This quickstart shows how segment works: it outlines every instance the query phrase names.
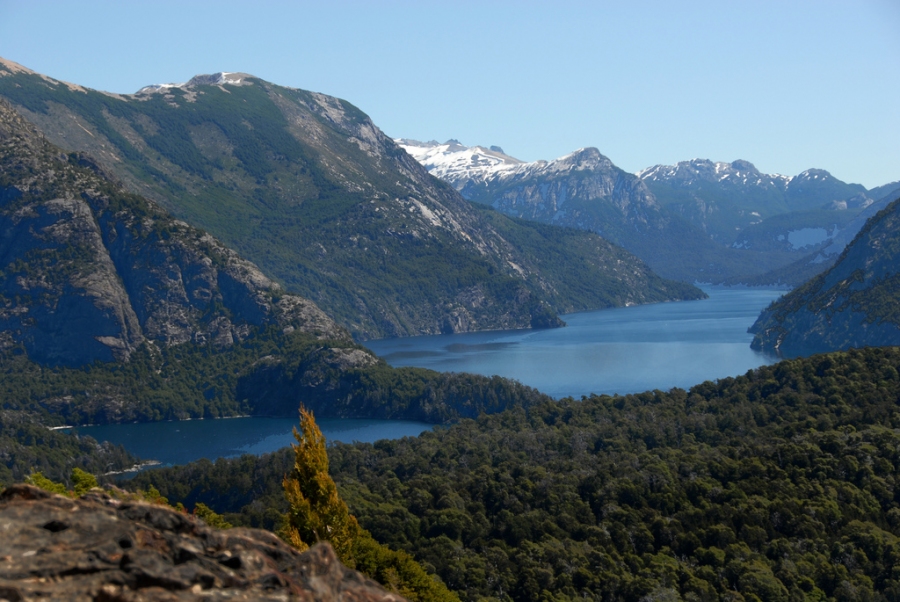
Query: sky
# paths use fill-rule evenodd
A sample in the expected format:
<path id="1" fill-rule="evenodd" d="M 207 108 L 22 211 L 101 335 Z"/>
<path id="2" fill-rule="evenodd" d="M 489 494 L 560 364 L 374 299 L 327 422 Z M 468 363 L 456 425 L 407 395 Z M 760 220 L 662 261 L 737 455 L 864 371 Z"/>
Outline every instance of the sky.
<path id="1" fill-rule="evenodd" d="M 497 145 L 520 160 L 552 159 L 591 145 L 628 172 L 700 157 L 716 161 L 751 160 L 762 172 L 795 175 L 811 167 L 826 169 L 839 179 L 872 187 L 900 180 L 900 0 L 627 1 L 449 1 L 335 0 L 312 2 L 95 1 L 0 0 L 0 56 L 55 78 L 110 92 L 131 93 L 148 84 L 182 82 L 201 72 L 242 71 L 282 85 L 325 93 L 348 100 L 368 114 L 387 135 L 428 141 L 454 138 L 467 145 Z"/>

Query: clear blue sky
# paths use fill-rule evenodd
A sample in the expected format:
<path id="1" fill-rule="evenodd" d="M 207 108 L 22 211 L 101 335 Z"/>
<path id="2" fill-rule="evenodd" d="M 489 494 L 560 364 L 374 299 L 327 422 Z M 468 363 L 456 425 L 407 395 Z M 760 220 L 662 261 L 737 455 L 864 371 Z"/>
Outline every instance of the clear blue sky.
<path id="1" fill-rule="evenodd" d="M 242 70 L 279 84 L 322 92 L 347 99 L 369 114 L 388 136 L 444 140 L 453 137 L 468 145 L 499 145 L 522 160 L 551 159 L 581 147 L 594 145 L 626 171 L 698 157 L 720 160 L 747 159 L 763 171 L 794 175 L 811 166 L 827 169 L 840 179 L 872 187 L 900 179 L 900 0 L 705 2 L 691 0 L 642 2 L 432 1 L 207 2 L 71 1 L 0 0 L 0 55 L 55 78 L 113 92 L 133 92 L 145 84 L 184 81 L 199 73 Z"/>

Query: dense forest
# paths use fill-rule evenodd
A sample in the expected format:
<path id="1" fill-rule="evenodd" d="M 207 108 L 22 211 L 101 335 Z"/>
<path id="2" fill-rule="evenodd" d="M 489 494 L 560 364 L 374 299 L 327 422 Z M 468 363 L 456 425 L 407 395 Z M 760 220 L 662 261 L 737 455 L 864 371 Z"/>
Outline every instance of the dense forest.
<path id="1" fill-rule="evenodd" d="M 468 420 L 412 438 L 368 444 L 329 446 L 331 471 L 351 511 L 379 542 L 407 551 L 466 600 L 894 600 L 900 598 L 900 374 L 900 348 L 873 348 L 792 360 L 686 390 L 551 401 Z M 267 456 L 205 462 L 139 474 L 130 487 L 155 486 L 172 499 L 207 503 L 234 523 L 274 526 L 285 507 L 280 480 L 291 468 L 292 454 L 279 452 Z"/>
<path id="2" fill-rule="evenodd" d="M 360 346 L 348 341 L 323 341 L 303 332 L 284 332 L 276 327 L 265 327 L 227 349 L 218 351 L 213 345 L 188 343 L 163 349 L 144 344 L 127 363 L 95 363 L 83 368 L 49 367 L 30 361 L 20 346 L 0 356 L 0 389 L 2 409 L 31 412 L 49 425 L 171 420 L 245 415 L 294 416 L 301 401 L 321 417 L 350 417 L 411 419 L 439 423 L 548 400 L 548 396 L 513 380 L 469 374 L 441 373 L 419 368 L 392 368 Z M 361 354 L 367 361 L 354 368 L 352 361 Z"/>
<path id="3" fill-rule="evenodd" d="M 58 478 L 70 474 L 74 467 L 95 474 L 126 470 L 135 466 L 138 460 L 120 446 L 114 446 L 106 442 L 100 443 L 89 437 L 74 437 L 69 434 L 49 429 L 36 417 L 30 413 L 5 409 L 0 411 L 0 487 L 22 481 L 33 472 L 43 472 Z"/>

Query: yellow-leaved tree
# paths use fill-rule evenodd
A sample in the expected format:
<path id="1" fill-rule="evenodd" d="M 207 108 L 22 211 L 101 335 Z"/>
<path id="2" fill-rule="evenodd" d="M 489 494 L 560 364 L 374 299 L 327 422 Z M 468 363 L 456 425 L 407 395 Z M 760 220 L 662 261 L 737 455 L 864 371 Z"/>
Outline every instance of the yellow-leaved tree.
<path id="1" fill-rule="evenodd" d="M 283 478 L 284 493 L 290 505 L 280 533 L 285 540 L 301 551 L 320 541 L 329 541 L 338 556 L 345 565 L 356 569 L 412 602 L 459 602 L 459 598 L 436 578 L 430 575 L 406 552 L 393 550 L 375 541 L 371 534 L 360 526 L 338 493 L 336 485 L 328 473 L 328 459 L 325 439 L 315 421 L 312 413 L 300 407 L 300 432 L 293 430 L 298 443 L 292 446 L 295 452 L 295 461 L 291 472 Z"/>
<path id="2" fill-rule="evenodd" d="M 295 427 L 293 433 L 299 444 L 291 446 L 295 452 L 294 466 L 290 474 L 285 476 L 283 480 L 285 495 L 291 507 L 285 518 L 284 533 L 288 542 L 301 551 L 320 541 L 330 542 L 338 556 L 346 565 L 355 568 L 352 552 L 353 543 L 360 535 L 360 528 L 355 518 L 350 514 L 346 504 L 339 496 L 336 485 L 328 473 L 328 461 L 325 439 L 315 422 L 312 413 L 301 407 L 300 412 L 301 435 Z"/>

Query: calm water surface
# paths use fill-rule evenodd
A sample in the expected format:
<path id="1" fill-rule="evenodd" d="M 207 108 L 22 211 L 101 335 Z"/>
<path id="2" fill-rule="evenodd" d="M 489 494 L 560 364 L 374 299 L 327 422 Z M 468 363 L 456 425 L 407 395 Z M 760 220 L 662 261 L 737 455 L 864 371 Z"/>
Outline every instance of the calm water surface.
<path id="1" fill-rule="evenodd" d="M 705 287 L 708 300 L 658 304 L 565 315 L 568 326 L 560 329 L 505 331 L 381 340 L 366 345 L 394 366 L 417 366 L 442 371 L 470 372 L 514 378 L 556 397 L 637 392 L 654 389 L 686 388 L 706 380 L 735 376 L 762 365 L 775 362 L 778 358 L 750 350 L 751 336 L 746 332 L 761 310 L 785 291 L 778 290 Z M 77 433 L 120 444 L 140 458 L 158 460 L 164 465 L 182 464 L 202 458 L 232 457 L 247 453 L 260 454 L 283 448 L 294 441 L 290 431 L 298 424 L 296 419 L 237 418 L 233 419 L 78 427 Z M 363 442 L 417 435 L 432 426 L 421 422 L 364 420 L 320 420 L 319 425 L 328 441 Z"/>
<path id="2" fill-rule="evenodd" d="M 704 381 L 743 374 L 748 370 L 777 361 L 777 357 L 750 350 L 751 337 L 746 330 L 770 302 L 784 294 L 785 290 L 712 287 L 701 287 L 710 297 L 705 300 L 658 304 L 585 312 L 563 316 L 569 326 L 561 329 L 504 331 L 379 340 L 367 342 L 367 346 L 394 366 L 416 366 L 441 371 L 469 372 L 513 378 L 555 397 L 638 392 L 655 389 L 686 388 Z"/>
<path id="3" fill-rule="evenodd" d="M 124 446 L 128 451 L 145 460 L 157 460 L 163 465 L 180 465 L 203 458 L 233 457 L 248 453 L 258 455 L 277 450 L 295 442 L 291 430 L 299 424 L 297 419 L 252 417 L 211 420 L 103 425 L 76 428 L 77 433 Z M 416 436 L 434 426 L 423 422 L 352 419 L 325 419 L 316 421 L 328 442 L 373 442 L 380 439 L 397 439 L 407 436 Z"/>

